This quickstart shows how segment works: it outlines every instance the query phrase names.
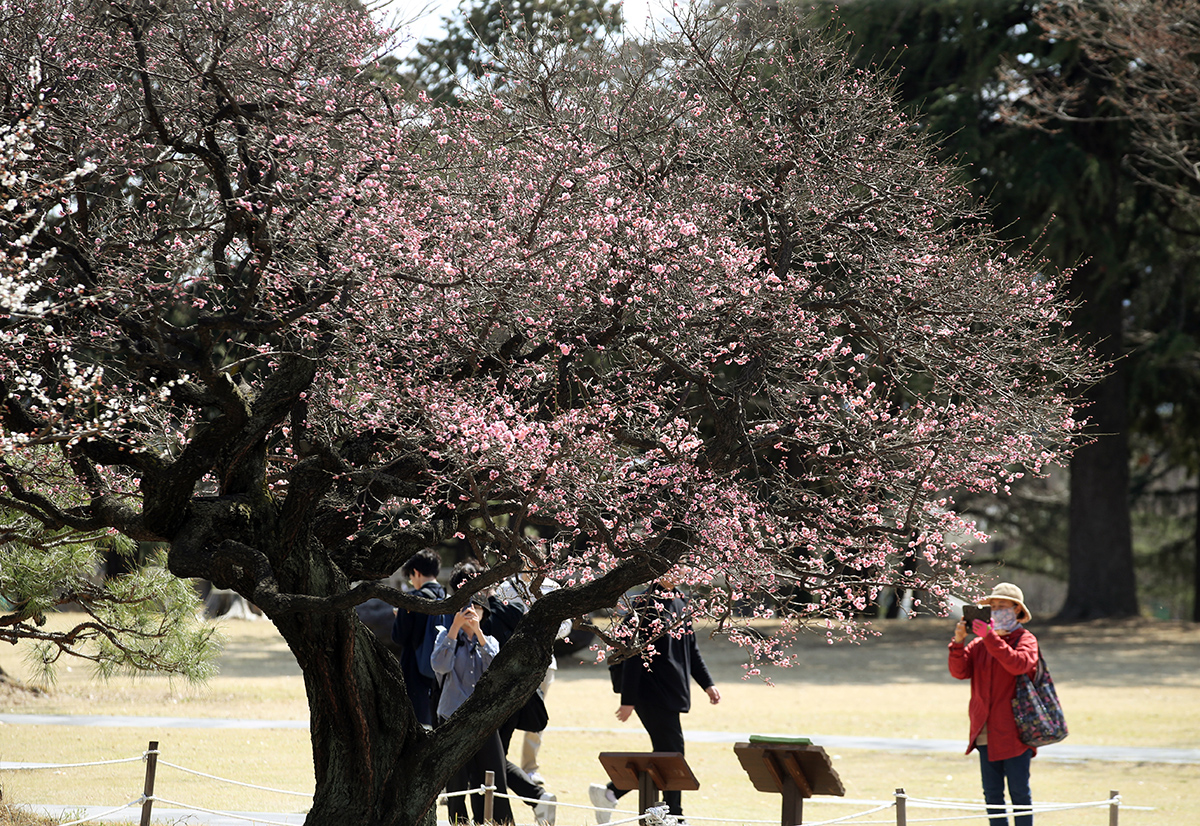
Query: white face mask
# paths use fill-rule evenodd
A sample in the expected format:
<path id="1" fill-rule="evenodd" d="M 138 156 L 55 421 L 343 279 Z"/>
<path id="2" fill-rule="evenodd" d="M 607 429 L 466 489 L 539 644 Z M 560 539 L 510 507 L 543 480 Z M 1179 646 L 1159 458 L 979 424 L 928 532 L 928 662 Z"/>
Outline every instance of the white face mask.
<path id="1" fill-rule="evenodd" d="M 1017 618 L 1016 609 L 1011 607 L 1001 607 L 999 608 L 993 608 L 991 614 L 992 625 L 995 630 L 1011 631 L 1016 630 L 1020 624 Z"/>

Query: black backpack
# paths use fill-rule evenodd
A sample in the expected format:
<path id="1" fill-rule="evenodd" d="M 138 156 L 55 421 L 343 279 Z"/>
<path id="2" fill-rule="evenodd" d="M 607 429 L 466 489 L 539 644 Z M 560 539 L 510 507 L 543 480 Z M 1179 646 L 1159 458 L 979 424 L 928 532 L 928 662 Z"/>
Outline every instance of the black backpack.
<path id="1" fill-rule="evenodd" d="M 424 635 L 415 653 L 418 669 L 423 676 L 432 679 L 436 677 L 431 665 L 431 657 L 438 633 L 438 626 L 449 628 L 452 620 L 451 615 L 427 615 Z M 426 592 L 424 585 L 418 592 L 432 600 L 438 599 L 435 593 Z"/>

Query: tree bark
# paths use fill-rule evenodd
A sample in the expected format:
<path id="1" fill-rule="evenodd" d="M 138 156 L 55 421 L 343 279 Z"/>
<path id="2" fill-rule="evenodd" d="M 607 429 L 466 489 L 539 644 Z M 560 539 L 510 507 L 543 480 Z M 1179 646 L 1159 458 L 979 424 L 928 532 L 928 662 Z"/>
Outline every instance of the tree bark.
<path id="1" fill-rule="evenodd" d="M 426 732 L 418 723 L 409 700 L 398 660 L 351 609 L 334 612 L 291 612 L 272 617 L 303 671 L 309 708 L 316 786 L 306 826 L 424 826 L 435 817 L 435 800 L 449 778 L 536 689 L 549 665 L 554 633 L 561 619 L 539 603 L 534 605 L 462 707 L 434 732 Z M 293 584 L 317 592 L 342 586 L 338 569 L 317 553 L 303 565 L 291 558 L 283 567 L 304 579 Z"/>
<path id="2" fill-rule="evenodd" d="M 1200 623 L 1200 492 L 1198 490 L 1195 516 L 1196 520 L 1194 535 L 1194 547 L 1195 553 L 1193 573 L 1193 597 L 1192 618 L 1194 622 Z"/>
<path id="3" fill-rule="evenodd" d="M 1072 292 L 1084 305 L 1098 356 L 1113 363 L 1110 373 L 1086 392 L 1087 407 L 1082 412 L 1092 420 L 1086 433 L 1094 440 L 1075 451 L 1070 464 L 1070 489 L 1068 557 L 1069 565 L 1067 598 L 1058 618 L 1076 620 L 1137 615 L 1138 607 L 1129 510 L 1128 361 L 1122 358 L 1122 293 L 1095 264 L 1088 264 L 1072 278 Z"/>
<path id="4" fill-rule="evenodd" d="M 431 811 L 442 784 L 437 772 L 424 769 L 431 738 L 416 722 L 397 661 L 355 617 L 353 611 L 330 614 L 292 614 L 274 619 L 302 668 L 310 711 L 310 726 L 316 782 L 313 805 L 305 822 L 310 826 L 354 823 L 384 826 L 418 826 Z"/>
<path id="5" fill-rule="evenodd" d="M 630 588 L 651 580 L 674 563 L 687 546 L 688 534 L 665 537 L 654 556 L 629 559 L 600 578 L 555 590 L 535 602 L 460 708 L 431 734 L 416 721 L 398 660 L 360 619 L 352 606 L 336 608 L 327 600 L 350 591 L 345 558 L 339 559 L 303 525 L 279 517 L 270 498 L 237 495 L 196 499 L 187 510 L 171 540 L 170 569 L 176 576 L 205 578 L 237 592 L 261 607 L 282 634 L 303 673 L 308 703 L 316 787 L 306 826 L 425 826 L 447 781 L 536 690 L 549 666 L 556 632 L 562 621 L 615 603 Z"/>

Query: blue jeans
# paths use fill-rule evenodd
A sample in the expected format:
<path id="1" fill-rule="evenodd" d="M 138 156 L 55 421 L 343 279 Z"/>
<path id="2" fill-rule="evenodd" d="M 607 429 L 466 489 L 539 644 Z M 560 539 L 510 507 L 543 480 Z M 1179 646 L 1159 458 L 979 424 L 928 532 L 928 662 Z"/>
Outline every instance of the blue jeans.
<path id="1" fill-rule="evenodd" d="M 1005 782 L 1007 781 L 1009 797 L 1014 806 L 1031 806 L 1030 768 L 1033 751 L 1028 749 L 1019 756 L 1003 760 L 989 761 L 986 746 L 976 745 L 980 756 L 981 774 L 985 802 L 989 805 L 989 826 L 1008 826 L 1008 819 L 1002 808 L 1005 804 Z M 1015 826 L 1033 826 L 1033 817 L 1032 813 L 1015 815 Z"/>

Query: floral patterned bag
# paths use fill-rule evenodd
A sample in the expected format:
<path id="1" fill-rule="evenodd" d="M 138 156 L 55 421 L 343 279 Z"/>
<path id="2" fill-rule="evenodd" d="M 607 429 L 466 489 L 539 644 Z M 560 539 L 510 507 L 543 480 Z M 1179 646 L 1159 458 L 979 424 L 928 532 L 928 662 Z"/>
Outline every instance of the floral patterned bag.
<path id="1" fill-rule="evenodd" d="M 1012 702 L 1013 713 L 1021 743 L 1034 748 L 1058 742 L 1068 737 L 1068 730 L 1062 708 L 1049 672 L 1039 651 L 1039 662 L 1032 678 L 1027 673 L 1017 678 L 1016 689 Z"/>

